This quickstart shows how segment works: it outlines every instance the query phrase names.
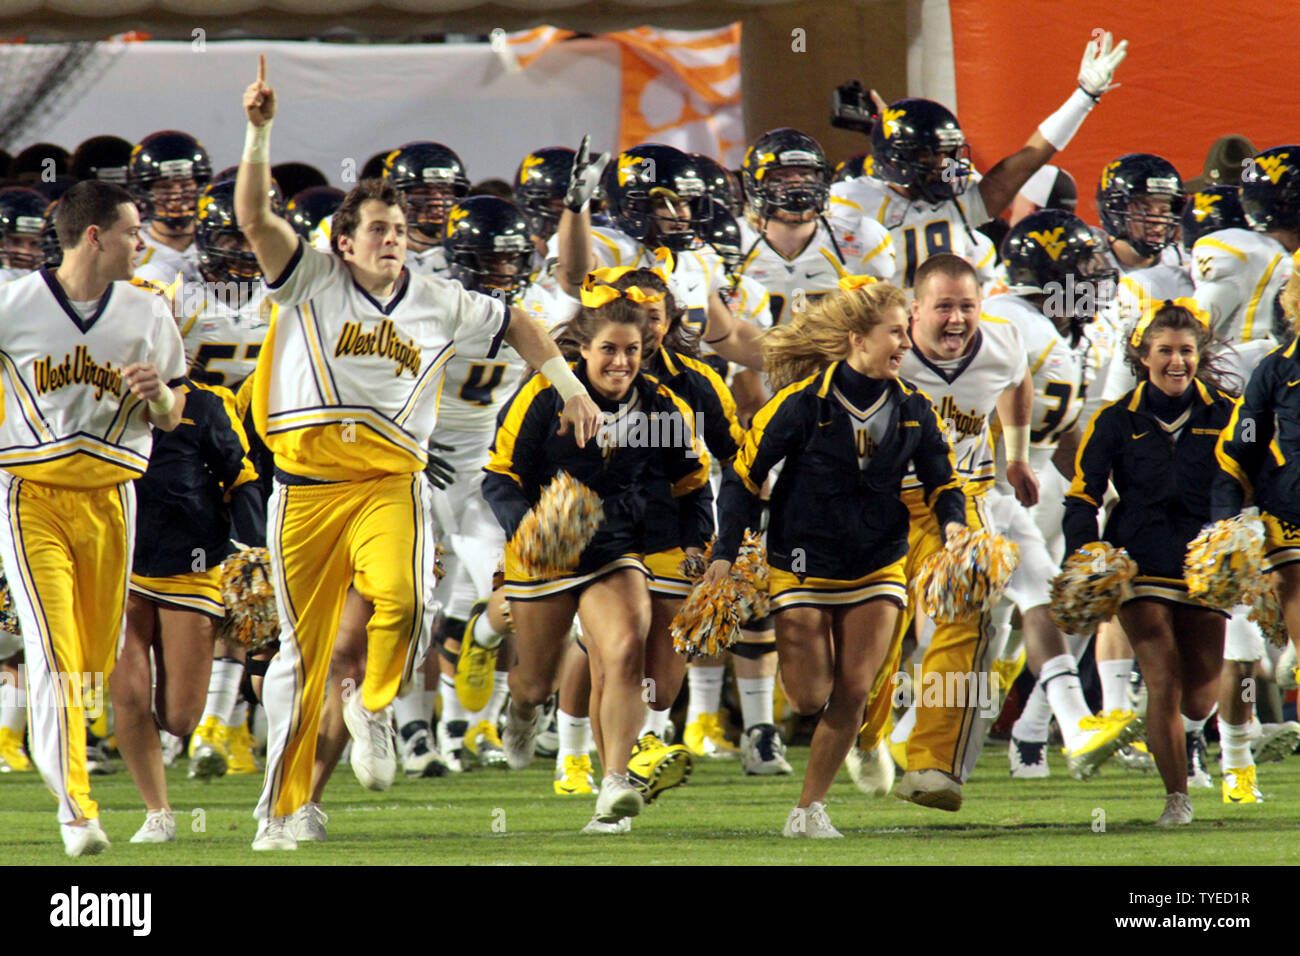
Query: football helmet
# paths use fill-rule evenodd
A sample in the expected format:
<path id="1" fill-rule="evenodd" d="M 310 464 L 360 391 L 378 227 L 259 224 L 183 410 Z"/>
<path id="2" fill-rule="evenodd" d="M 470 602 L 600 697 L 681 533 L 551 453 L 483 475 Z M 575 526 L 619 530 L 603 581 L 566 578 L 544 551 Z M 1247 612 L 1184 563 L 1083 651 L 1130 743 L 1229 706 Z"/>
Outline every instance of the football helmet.
<path id="1" fill-rule="evenodd" d="M 564 205 L 564 198 L 570 182 L 576 153 L 573 149 L 556 146 L 531 151 L 522 161 L 513 180 L 513 191 L 516 204 L 523 210 L 532 234 L 545 241 L 555 233 Z"/>
<path id="2" fill-rule="evenodd" d="M 406 197 L 408 205 L 407 226 L 431 243 L 443 239 L 448 212 L 457 201 L 466 197 L 470 187 L 463 163 L 454 151 L 440 143 L 425 141 L 412 141 L 390 152 L 384 162 L 384 178 L 389 179 Z"/>
<path id="3" fill-rule="evenodd" d="M 44 256 L 44 268 L 56 268 L 62 263 L 63 253 L 58 239 L 54 221 L 54 214 L 58 199 L 48 205 L 45 215 L 46 223 L 41 234 L 41 243 Z"/>
<path id="4" fill-rule="evenodd" d="M 1113 299 L 1118 284 L 1118 271 L 1111 264 L 1100 241 L 1090 227 L 1079 218 L 1063 210 L 1045 209 L 1024 218 L 1013 227 L 1003 241 L 1001 248 L 1003 278 L 1010 293 L 1021 295 L 1045 295 L 1049 297 L 1049 312 L 1052 302 L 1062 302 L 1061 314 L 1070 318 L 1090 319 L 1097 310 Z"/>
<path id="5" fill-rule="evenodd" d="M 234 197 L 236 184 L 232 179 L 208 185 L 199 198 L 196 217 L 195 244 L 198 254 L 200 271 L 208 282 L 253 282 L 261 278 L 261 270 L 256 257 L 251 250 L 241 249 L 244 237 L 236 219 Z"/>
<path id="6" fill-rule="evenodd" d="M 1207 234 L 1227 228 L 1249 228 L 1241 203 L 1238 186 L 1211 185 L 1189 195 L 1181 216 L 1181 242 L 1184 250 L 1190 253 L 1196 242 Z"/>
<path id="7" fill-rule="evenodd" d="M 865 152 L 857 154 L 842 161 L 835 166 L 832 180 L 832 184 L 848 180 L 873 175 L 873 161 L 870 153 Z"/>
<path id="8" fill-rule="evenodd" d="M 47 225 L 46 213 L 51 203 L 34 189 L 16 186 L 0 189 L 0 257 L 7 268 L 33 270 L 41 268 L 45 259 L 42 243 L 42 236 Z"/>
<path id="9" fill-rule="evenodd" d="M 676 252 L 692 247 L 696 231 L 708 218 L 708 198 L 704 180 L 695 165 L 685 153 L 671 146 L 651 143 L 633 147 L 619 154 L 605 169 L 602 182 L 610 216 L 615 226 L 633 238 L 649 246 L 664 246 Z M 665 207 L 671 203 L 677 212 L 670 215 Z"/>
<path id="10" fill-rule="evenodd" d="M 740 228 L 735 218 L 724 204 L 715 198 L 710 201 L 710 217 L 698 232 L 699 238 L 714 249 L 721 259 L 725 270 L 728 275 L 734 274 L 742 263 L 744 256 Z"/>
<path id="11" fill-rule="evenodd" d="M 1176 240 L 1180 215 L 1186 199 L 1181 178 L 1173 165 L 1161 157 L 1142 152 L 1119 157 L 1104 167 L 1097 190 L 1096 202 L 1102 227 L 1110 238 L 1127 242 L 1140 257 L 1148 258 L 1157 255 Z"/>
<path id="12" fill-rule="evenodd" d="M 318 186 L 304 189 L 292 197 L 286 207 L 286 218 L 301 237 L 310 244 L 313 240 L 315 232 L 325 220 L 331 217 L 341 205 L 346 195 L 342 190 L 329 186 Z"/>
<path id="13" fill-rule="evenodd" d="M 969 146 L 955 115 L 939 103 L 927 99 L 906 98 L 889 105 L 883 112 L 872 133 L 872 175 L 886 182 L 910 189 L 912 197 L 934 204 L 961 196 L 968 187 L 972 170 Z"/>
<path id="14" fill-rule="evenodd" d="M 523 211 L 512 202 L 491 196 L 474 196 L 455 204 L 448 214 L 444 246 L 450 275 L 468 289 L 495 296 L 507 302 L 512 301 L 530 282 L 530 268 L 533 251 L 529 225 Z"/>
<path id="15" fill-rule="evenodd" d="M 1300 145 L 1284 145 L 1265 150 L 1257 155 L 1243 172 L 1240 199 L 1244 215 L 1251 228 L 1257 231 L 1265 231 L 1272 228 L 1300 229 Z"/>
<path id="16" fill-rule="evenodd" d="M 734 176 L 721 164 L 707 155 L 699 153 L 689 153 L 689 157 L 695 164 L 705 184 L 706 192 L 714 200 L 722 203 L 733 217 L 742 215 L 744 203 L 743 194 Z"/>
<path id="17" fill-rule="evenodd" d="M 831 169 L 820 146 L 815 139 L 797 130 L 787 127 L 768 131 L 749 147 L 742 162 L 741 173 L 748 208 L 762 220 L 769 219 L 776 210 L 797 214 L 823 214 L 829 201 Z M 806 170 L 806 175 L 801 178 L 776 172 L 785 169 Z"/>
<path id="18" fill-rule="evenodd" d="M 126 186 L 128 182 L 128 168 L 133 148 L 131 143 L 120 137 L 108 135 L 90 137 L 77 146 L 70 163 L 70 175 L 77 181 L 96 179 Z"/>
<path id="19" fill-rule="evenodd" d="M 132 149 L 128 166 L 128 184 L 141 207 L 143 218 L 159 221 L 171 229 L 184 230 L 194 221 L 199 193 L 211 182 L 213 170 L 208 153 L 194 137 L 180 131 L 164 130 L 148 135 Z"/>

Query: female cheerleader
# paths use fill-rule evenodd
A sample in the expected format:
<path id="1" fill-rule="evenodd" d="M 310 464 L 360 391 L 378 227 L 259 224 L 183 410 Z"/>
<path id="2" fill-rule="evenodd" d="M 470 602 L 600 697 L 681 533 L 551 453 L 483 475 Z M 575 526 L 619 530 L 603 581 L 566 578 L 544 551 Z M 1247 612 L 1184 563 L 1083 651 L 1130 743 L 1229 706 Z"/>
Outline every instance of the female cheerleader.
<path id="1" fill-rule="evenodd" d="M 541 578 L 526 573 L 513 542 L 506 547 L 505 592 L 510 601 L 518 642 L 518 663 L 510 672 L 510 701 L 503 743 L 511 767 L 522 768 L 531 760 L 541 706 L 551 694 L 574 612 L 579 614 L 593 669 L 592 728 L 604 773 L 590 832 L 605 832 L 638 813 L 645 801 L 627 775 L 629 758 L 644 717 L 643 685 L 646 637 L 652 612 L 646 583 L 647 501 L 657 483 L 667 482 L 681 502 L 677 544 L 684 549 L 701 549 L 713 529 L 707 506 L 709 457 L 694 436 L 691 408 L 668 388 L 640 370 L 642 354 L 650 340 L 649 318 L 641 303 L 656 296 L 637 287 L 617 291 L 604 281 L 611 275 L 601 269 L 584 284 L 581 310 L 555 337 L 579 344 L 575 372 L 606 416 L 600 439 L 580 448 L 570 433 L 555 428 L 560 398 L 548 380 L 540 375 L 528 380 L 502 412 L 482 492 L 509 539 L 550 481 L 563 471 L 594 491 L 602 501 L 605 518 L 572 572 Z"/>
<path id="2" fill-rule="evenodd" d="M 1223 653 L 1226 615 L 1189 596 L 1183 570 L 1187 545 L 1210 519 L 1210 478 L 1214 475 L 1214 447 L 1233 410 L 1233 399 L 1220 390 L 1211 354 L 1208 316 L 1189 298 L 1156 302 L 1132 333 L 1126 356 L 1139 384 L 1130 392 L 1096 412 L 1076 454 L 1075 476 L 1067 496 L 1063 522 L 1067 555 L 1098 538 L 1097 512 L 1110 480 L 1120 497 L 1106 524 L 1103 540 L 1126 549 L 1138 566 L 1133 596 L 1120 607 L 1119 618 L 1132 645 L 1148 689 L 1147 722 L 1148 744 L 1168 795 L 1158 826 L 1189 824 L 1194 816 L 1188 794 L 1186 739 L 1180 713 L 1195 721 L 1208 717 L 1216 700 Z"/>
<path id="3" fill-rule="evenodd" d="M 930 399 L 897 378 L 900 364 L 910 345 L 905 297 L 895 286 L 885 284 L 848 282 L 849 289 L 829 295 L 788 324 L 767 332 L 762 343 L 766 374 L 777 394 L 760 410 L 724 483 L 718 506 L 720 529 L 706 583 L 721 581 L 736 558 L 746 519 L 771 468 L 785 459 L 772 494 L 767 544 L 771 598 L 783 682 L 791 705 L 801 714 L 822 713 L 812 743 L 800 799 L 782 831 L 786 837 L 841 837 L 825 813 L 824 799 L 858 732 L 876 672 L 885 658 L 899 611 L 906 603 L 907 587 L 902 568 L 908 545 L 909 511 L 899 498 L 902 478 L 912 462 L 936 517 L 948 536 L 965 527 L 965 498 L 956 479 L 951 449 Z"/>

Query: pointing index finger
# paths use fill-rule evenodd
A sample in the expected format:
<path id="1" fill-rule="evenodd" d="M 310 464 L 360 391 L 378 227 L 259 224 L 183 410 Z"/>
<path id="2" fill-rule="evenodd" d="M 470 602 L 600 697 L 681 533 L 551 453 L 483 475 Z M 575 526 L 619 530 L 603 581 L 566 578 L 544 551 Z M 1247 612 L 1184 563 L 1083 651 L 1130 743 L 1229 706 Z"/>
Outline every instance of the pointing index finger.
<path id="1" fill-rule="evenodd" d="M 258 83 L 264 83 L 266 78 L 266 63 L 264 55 L 259 55 L 258 74 Z"/>

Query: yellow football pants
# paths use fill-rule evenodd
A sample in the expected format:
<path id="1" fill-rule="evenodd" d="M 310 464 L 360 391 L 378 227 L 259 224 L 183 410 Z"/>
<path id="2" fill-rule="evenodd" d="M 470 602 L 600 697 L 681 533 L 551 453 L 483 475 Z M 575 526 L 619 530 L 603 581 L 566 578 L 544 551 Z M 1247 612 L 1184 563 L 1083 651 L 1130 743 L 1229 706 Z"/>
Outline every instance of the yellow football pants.
<path id="1" fill-rule="evenodd" d="M 368 625 L 368 649 L 361 701 L 368 710 L 379 711 L 389 705 L 415 669 L 420 651 L 427 649 L 432 622 L 429 607 L 434 584 L 434 543 L 431 533 L 431 488 L 422 473 L 324 485 L 290 486 L 277 483 L 268 505 L 268 544 L 280 621 L 280 649 L 265 675 L 263 699 L 269 725 L 265 786 L 254 815 L 258 818 L 288 816 L 309 800 L 318 728 L 331 658 L 347 589 L 352 586 L 375 607 Z"/>
<path id="2" fill-rule="evenodd" d="M 916 722 L 907 743 L 907 770 L 939 769 L 965 780 L 980 751 L 985 726 L 979 718 L 978 695 L 971 695 L 960 707 L 945 699 L 944 706 L 916 706 Z M 926 674 L 977 673 L 983 668 L 992 636 L 991 615 L 986 612 L 948 624 L 937 624 L 921 666 L 922 687 L 926 682 Z M 859 747 L 873 750 L 883 737 L 888 723 L 896 684 L 893 678 L 899 667 L 902 638 L 916 611 L 911 604 L 899 617 L 888 658 L 877 677 L 859 737 Z M 911 515 L 905 573 L 909 582 L 916 577 L 922 561 L 943 547 L 943 535 L 932 512 L 917 499 L 907 496 Z M 989 527 L 982 496 L 967 496 L 966 521 L 971 530 Z M 913 687 L 913 700 L 921 701 L 921 688 Z M 944 686 L 953 686 L 945 677 Z"/>
<path id="3" fill-rule="evenodd" d="M 108 677 L 124 632 L 127 586 L 134 540 L 135 492 L 132 483 L 96 489 L 69 489 L 43 485 L 0 472 L 1 519 L 0 552 L 23 633 L 32 757 L 57 801 L 59 822 L 98 817 L 98 806 L 91 798 L 86 763 L 86 717 L 83 694 L 93 690 L 96 708 L 106 706 Z"/>

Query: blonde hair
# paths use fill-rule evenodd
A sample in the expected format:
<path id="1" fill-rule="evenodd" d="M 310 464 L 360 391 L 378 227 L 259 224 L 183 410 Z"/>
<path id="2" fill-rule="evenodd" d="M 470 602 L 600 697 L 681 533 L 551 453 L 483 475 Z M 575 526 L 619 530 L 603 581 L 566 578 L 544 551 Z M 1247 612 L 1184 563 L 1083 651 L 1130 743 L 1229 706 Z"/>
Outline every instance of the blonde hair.
<path id="1" fill-rule="evenodd" d="M 835 361 L 845 359 L 850 351 L 849 333 L 869 334 L 872 328 L 881 322 L 887 309 L 896 308 L 906 311 L 906 298 L 900 289 L 888 283 L 876 283 L 848 291 L 830 293 L 805 311 L 795 313 L 790 324 L 775 327 L 765 333 L 761 341 L 765 373 L 772 388 L 778 390 L 812 375 Z"/>
<path id="2" fill-rule="evenodd" d="M 1285 316 L 1289 322 L 1293 334 L 1300 333 L 1300 271 L 1292 273 L 1284 287 L 1280 296 L 1280 302 Z"/>

